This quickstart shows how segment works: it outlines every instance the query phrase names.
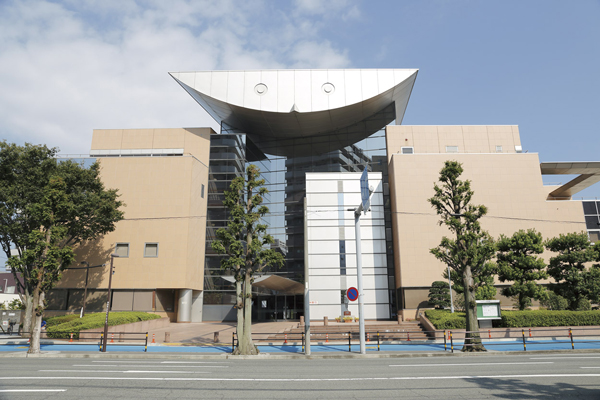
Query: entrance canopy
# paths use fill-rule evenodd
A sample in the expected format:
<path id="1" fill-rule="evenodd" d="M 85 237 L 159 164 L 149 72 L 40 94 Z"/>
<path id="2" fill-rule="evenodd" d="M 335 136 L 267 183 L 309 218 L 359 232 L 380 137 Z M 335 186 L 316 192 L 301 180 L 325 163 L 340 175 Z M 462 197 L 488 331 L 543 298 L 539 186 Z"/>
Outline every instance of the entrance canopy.
<path id="1" fill-rule="evenodd" d="M 304 285 L 300 283 L 278 275 L 262 275 L 262 276 L 255 278 L 252 286 L 263 288 L 279 292 L 281 294 L 304 294 Z M 231 276 L 220 276 L 224 279 L 230 282 L 234 282 L 236 280 Z"/>
<path id="2" fill-rule="evenodd" d="M 351 69 L 345 70 L 284 70 L 174 72 L 170 74 L 214 119 L 229 130 L 246 133 L 264 153 L 285 156 L 301 156 L 310 154 L 310 146 L 302 154 L 296 145 L 281 145 L 280 141 L 288 144 L 289 140 L 334 136 L 342 147 L 359 141 L 371 135 L 395 119 L 398 125 L 402 121 L 418 70 L 414 69 Z M 392 105 L 393 112 L 387 112 Z"/>

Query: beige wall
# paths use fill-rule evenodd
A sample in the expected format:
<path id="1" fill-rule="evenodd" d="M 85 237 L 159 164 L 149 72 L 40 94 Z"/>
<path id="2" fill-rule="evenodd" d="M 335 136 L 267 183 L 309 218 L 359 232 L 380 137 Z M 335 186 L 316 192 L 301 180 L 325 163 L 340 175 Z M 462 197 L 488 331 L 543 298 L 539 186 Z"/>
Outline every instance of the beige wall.
<path id="1" fill-rule="evenodd" d="M 446 160 L 456 160 L 463 164 L 464 172 L 461 178 L 471 180 L 474 193 L 472 204 L 482 204 L 488 207 L 488 214 L 481 219 L 482 227 L 497 239 L 500 234 L 512 235 L 516 230 L 534 228 L 541 232 L 544 238 L 554 237 L 561 233 L 584 231 L 585 226 L 581 202 L 573 201 L 547 201 L 548 188 L 543 186 L 538 155 L 531 153 L 516 153 L 513 146 L 520 145 L 517 127 L 508 126 L 492 127 L 437 126 L 431 127 L 389 126 L 386 133 L 390 163 L 389 168 L 397 288 L 411 289 L 410 305 L 419 304 L 421 295 L 425 301 L 427 294 L 423 289 L 429 287 L 433 281 L 441 280 L 445 266 L 429 253 L 429 249 L 437 246 L 443 236 L 451 234 L 446 228 L 438 225 L 439 218 L 427 200 L 434 195 L 433 187 Z M 445 154 L 445 146 L 459 142 L 468 136 L 469 140 L 464 142 L 466 151 L 455 154 Z M 414 146 L 416 154 L 398 154 L 405 144 Z M 495 145 L 501 145 L 506 152 L 495 153 Z M 480 148 L 487 154 L 471 151 Z M 424 132 L 425 138 L 418 136 Z"/>
<path id="2" fill-rule="evenodd" d="M 125 219 L 117 223 L 116 229 L 98 241 L 84 245 L 77 250 L 77 262 L 85 260 L 92 265 L 108 263 L 116 243 L 129 243 L 129 257 L 114 259 L 115 271 L 112 284 L 113 289 L 186 289 L 203 290 L 203 279 L 206 220 L 206 206 L 208 194 L 208 170 L 211 129 L 142 129 L 138 130 L 95 130 L 91 150 L 106 149 L 184 148 L 184 156 L 99 157 L 102 179 L 106 187 L 119 189 L 122 201 L 127 205 L 123 208 Z M 65 272 L 58 288 L 84 287 L 85 270 Z M 108 283 L 108 267 L 90 270 L 89 287 L 106 288 Z M 158 258 L 144 257 L 144 247 L 147 242 L 158 243 Z M 204 198 L 200 195 L 204 184 Z"/>

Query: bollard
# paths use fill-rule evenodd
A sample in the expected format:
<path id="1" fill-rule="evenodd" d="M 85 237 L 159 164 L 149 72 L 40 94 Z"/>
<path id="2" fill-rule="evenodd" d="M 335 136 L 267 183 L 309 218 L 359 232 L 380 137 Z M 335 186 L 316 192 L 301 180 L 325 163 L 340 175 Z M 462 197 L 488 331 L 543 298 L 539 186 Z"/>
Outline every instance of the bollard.
<path id="1" fill-rule="evenodd" d="M 449 331 L 449 335 L 451 346 L 451 350 L 452 354 L 454 352 L 453 345 L 453 338 L 452 333 L 453 332 Z"/>
<path id="2" fill-rule="evenodd" d="M 447 351 L 447 345 L 446 334 L 446 330 L 444 330 L 444 351 Z"/>
<path id="3" fill-rule="evenodd" d="M 410 332 L 407 332 L 407 340 L 408 342 L 411 341 L 410 338 Z"/>
<path id="4" fill-rule="evenodd" d="M 532 337 L 531 328 L 529 328 L 529 337 L 531 338 Z"/>
<path id="5" fill-rule="evenodd" d="M 302 351 L 304 354 L 305 350 L 305 333 L 303 332 L 301 333 L 302 337 L 301 335 L 302 341 Z"/>
<path id="6" fill-rule="evenodd" d="M 156 343 L 155 340 L 155 335 L 153 332 L 152 338 L 152 342 L 150 343 Z"/>
<path id="7" fill-rule="evenodd" d="M 349 352 L 351 352 L 351 332 L 349 332 L 348 334 L 349 344 L 348 342 L 349 346 Z"/>
<path id="8" fill-rule="evenodd" d="M 525 352 L 526 350 L 526 343 L 524 331 L 522 328 L 522 337 L 524 349 Z"/>
<path id="9" fill-rule="evenodd" d="M 213 341 L 214 343 L 218 343 L 219 341 L 219 332 L 214 332 Z"/>
<path id="10" fill-rule="evenodd" d="M 377 332 L 377 343 L 378 351 L 380 351 L 380 335 L 378 330 Z"/>
<path id="11" fill-rule="evenodd" d="M 170 332 L 165 332 L 165 336 L 164 341 L 166 343 L 170 342 Z"/>
<path id="12" fill-rule="evenodd" d="M 147 352 L 148 340 L 148 332 L 146 332 L 145 335 L 145 348 L 144 352 Z"/>
<path id="13" fill-rule="evenodd" d="M 111 339 L 110 343 L 114 343 L 114 333 L 111 333 Z"/>
<path id="14" fill-rule="evenodd" d="M 326 343 L 328 343 L 329 342 L 328 337 L 328 333 L 326 333 Z"/>
<path id="15" fill-rule="evenodd" d="M 574 341 L 572 333 L 572 329 L 570 327 L 569 329 L 569 334 L 571 341 L 572 346 L 572 350 L 574 350 Z"/>
<path id="16" fill-rule="evenodd" d="M 235 342 L 235 332 L 232 332 L 232 353 L 234 352 Z"/>
<path id="17" fill-rule="evenodd" d="M 70 338 L 69 342 L 73 342 L 73 333 L 70 333 Z"/>
<path id="18" fill-rule="evenodd" d="M 100 341 L 98 345 L 99 345 L 99 351 L 102 351 L 102 346 L 104 335 L 105 334 L 101 333 Z"/>
<path id="19" fill-rule="evenodd" d="M 287 338 L 287 333 L 285 333 L 284 336 L 284 344 L 287 344 L 288 343 Z"/>
<path id="20" fill-rule="evenodd" d="M 120 342 L 124 342 L 124 335 L 125 334 L 121 333 L 120 332 L 118 341 Z"/>
<path id="21" fill-rule="evenodd" d="M 368 331 L 366 334 L 366 342 L 370 342 L 370 335 Z"/>
<path id="22" fill-rule="evenodd" d="M 490 340 L 491 338 L 491 330 L 488 330 L 488 334 Z"/>

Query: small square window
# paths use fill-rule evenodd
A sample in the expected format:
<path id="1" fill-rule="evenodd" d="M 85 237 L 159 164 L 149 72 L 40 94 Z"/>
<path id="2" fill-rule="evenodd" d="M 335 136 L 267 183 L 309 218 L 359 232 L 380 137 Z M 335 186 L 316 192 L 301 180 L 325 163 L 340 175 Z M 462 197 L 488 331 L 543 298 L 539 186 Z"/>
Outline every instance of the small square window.
<path id="1" fill-rule="evenodd" d="M 115 254 L 116 254 L 121 258 L 127 258 L 129 254 L 129 243 L 117 243 L 115 247 Z"/>
<path id="2" fill-rule="evenodd" d="M 205 194 L 205 185 L 203 184 L 201 184 L 201 198 L 204 198 Z"/>
<path id="3" fill-rule="evenodd" d="M 158 257 L 158 243 L 146 243 L 145 246 L 144 253 L 144 257 Z"/>
<path id="4" fill-rule="evenodd" d="M 495 148 L 496 148 L 496 152 L 498 153 L 502 153 L 502 146 L 500 145 L 496 145 Z"/>
<path id="5" fill-rule="evenodd" d="M 401 147 L 401 153 L 404 154 L 414 154 L 414 147 Z"/>
<path id="6" fill-rule="evenodd" d="M 459 151 L 459 150 L 458 146 L 446 146 L 446 152 L 449 153 L 458 153 Z"/>

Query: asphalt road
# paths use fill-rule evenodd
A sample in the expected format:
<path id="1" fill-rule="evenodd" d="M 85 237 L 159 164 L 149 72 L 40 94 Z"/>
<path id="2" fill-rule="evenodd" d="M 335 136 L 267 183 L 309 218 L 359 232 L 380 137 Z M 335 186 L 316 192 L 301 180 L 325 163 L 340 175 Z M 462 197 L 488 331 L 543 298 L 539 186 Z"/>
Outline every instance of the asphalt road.
<path id="1" fill-rule="evenodd" d="M 540 399 L 555 398 L 600 399 L 600 353 L 579 354 L 535 354 L 495 356 L 391 358 L 363 359 L 265 359 L 257 360 L 225 359 L 221 360 L 169 358 L 162 359 L 56 358 L 3 358 L 0 368 L 0 399 L 183 399 L 190 398 L 213 399 L 385 399 L 389 398 L 432 399 Z"/>

